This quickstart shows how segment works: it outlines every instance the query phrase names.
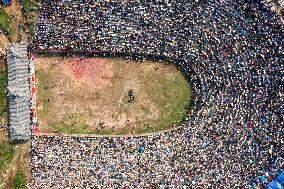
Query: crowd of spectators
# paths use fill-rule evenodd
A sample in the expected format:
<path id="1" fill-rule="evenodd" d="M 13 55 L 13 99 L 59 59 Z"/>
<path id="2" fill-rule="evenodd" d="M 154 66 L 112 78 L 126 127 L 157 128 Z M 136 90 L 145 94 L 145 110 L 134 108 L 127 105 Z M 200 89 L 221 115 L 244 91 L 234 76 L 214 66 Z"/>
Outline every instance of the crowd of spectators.
<path id="1" fill-rule="evenodd" d="M 272 10 L 279 18 L 283 25 L 284 23 L 284 0 L 264 0 L 264 4 Z"/>
<path id="2" fill-rule="evenodd" d="M 63 0 L 44 0 L 42 5 L 33 46 L 35 51 L 78 51 L 82 52 L 99 51 L 118 53 L 147 55 L 167 57 L 180 66 L 184 73 L 188 75 L 194 87 L 197 98 L 193 109 L 179 128 L 168 131 L 139 136 L 123 136 L 119 137 L 99 136 L 95 137 L 38 135 L 32 136 L 31 166 L 32 180 L 28 187 L 33 188 L 190 188 L 263 188 L 284 166 L 283 79 L 284 63 L 283 44 L 283 28 L 276 16 L 259 1 L 247 0 L 163 0 L 146 1 L 135 0 L 99 1 L 83 0 L 79 1 Z"/>

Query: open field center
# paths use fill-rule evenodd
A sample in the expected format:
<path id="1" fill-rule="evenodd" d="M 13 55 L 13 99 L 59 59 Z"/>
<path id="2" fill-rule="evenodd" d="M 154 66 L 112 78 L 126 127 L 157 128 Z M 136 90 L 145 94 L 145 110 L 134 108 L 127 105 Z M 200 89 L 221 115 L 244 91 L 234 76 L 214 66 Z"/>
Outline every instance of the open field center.
<path id="1" fill-rule="evenodd" d="M 138 134 L 163 130 L 174 126 L 183 119 L 186 114 L 191 101 L 192 95 L 188 82 L 178 68 L 171 64 L 164 62 L 154 62 L 150 61 L 142 62 L 137 62 L 132 60 L 117 58 L 63 57 L 48 57 L 38 56 L 36 60 L 37 96 L 37 106 L 40 132 L 61 132 L 69 134 Z M 135 98 L 132 102 L 128 103 L 128 93 L 130 89 L 134 92 Z"/>

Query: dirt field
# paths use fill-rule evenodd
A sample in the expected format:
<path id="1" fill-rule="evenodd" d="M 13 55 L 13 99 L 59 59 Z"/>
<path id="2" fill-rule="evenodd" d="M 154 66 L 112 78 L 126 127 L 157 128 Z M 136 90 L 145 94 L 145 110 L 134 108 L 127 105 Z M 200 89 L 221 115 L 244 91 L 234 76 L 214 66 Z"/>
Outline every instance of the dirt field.
<path id="1" fill-rule="evenodd" d="M 141 63 L 130 60 L 115 58 L 108 59 L 96 58 L 87 58 L 71 57 L 67 58 L 59 57 L 46 57 L 38 56 L 36 63 L 36 71 L 38 97 L 37 104 L 39 126 L 41 132 L 52 132 L 61 131 L 65 133 L 84 134 L 134 134 L 163 130 L 171 127 L 182 119 L 187 112 L 186 108 L 191 100 L 191 93 L 186 80 L 180 71 L 171 64 L 152 62 L 147 62 Z M 135 94 L 135 100 L 128 104 L 128 92 L 131 88 Z"/>

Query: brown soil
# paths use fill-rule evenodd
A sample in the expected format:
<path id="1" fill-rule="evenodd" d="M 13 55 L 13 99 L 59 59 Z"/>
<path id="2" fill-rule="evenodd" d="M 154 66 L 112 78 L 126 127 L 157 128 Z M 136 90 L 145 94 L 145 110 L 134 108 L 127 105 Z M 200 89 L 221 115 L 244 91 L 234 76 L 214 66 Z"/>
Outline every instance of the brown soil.
<path id="1" fill-rule="evenodd" d="M 7 46 L 9 42 L 8 38 L 2 33 L 0 31 L 0 58 L 1 56 L 1 55 L 6 53 Z"/>

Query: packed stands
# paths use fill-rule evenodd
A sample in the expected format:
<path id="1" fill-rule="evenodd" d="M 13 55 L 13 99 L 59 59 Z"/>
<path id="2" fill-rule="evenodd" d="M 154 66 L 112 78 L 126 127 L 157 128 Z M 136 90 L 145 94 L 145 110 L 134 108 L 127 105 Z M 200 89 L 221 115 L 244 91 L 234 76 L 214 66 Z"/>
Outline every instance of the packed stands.
<path id="1" fill-rule="evenodd" d="M 260 1 L 249 0 L 191 1 L 178 0 L 168 1 L 92 1 L 88 0 L 76 1 L 67 0 L 61 1 L 45 0 L 42 4 L 33 45 L 35 52 L 103 52 L 107 55 L 123 54 L 128 57 L 144 58 L 150 56 L 177 60 L 172 63 L 178 64 L 186 75 L 191 75 L 193 86 L 199 95 L 194 114 L 191 112 L 179 128 L 168 131 L 139 136 L 60 136 L 36 134 L 32 136 L 31 167 L 32 181 L 29 185 L 30 188 L 174 188 L 246 188 L 265 187 L 284 166 L 284 150 L 283 115 L 284 111 L 283 96 L 284 92 L 283 85 L 284 58 L 283 51 L 283 27 L 276 16 Z"/>

